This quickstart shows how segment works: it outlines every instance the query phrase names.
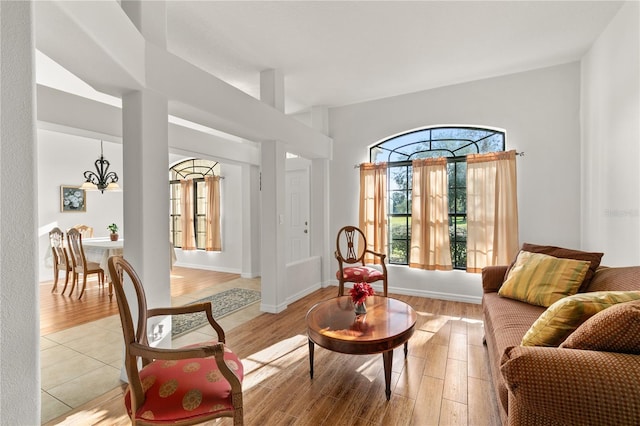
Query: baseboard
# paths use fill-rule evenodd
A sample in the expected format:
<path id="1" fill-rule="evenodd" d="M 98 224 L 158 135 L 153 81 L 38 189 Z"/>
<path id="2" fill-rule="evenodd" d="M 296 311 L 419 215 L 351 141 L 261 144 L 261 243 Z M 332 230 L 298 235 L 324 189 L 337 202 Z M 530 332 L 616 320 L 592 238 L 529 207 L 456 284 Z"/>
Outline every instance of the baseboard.
<path id="1" fill-rule="evenodd" d="M 442 300 L 453 301 L 476 304 L 481 304 L 482 300 L 482 296 L 476 296 L 464 295 L 453 293 L 437 292 L 425 290 L 421 290 L 402 288 L 392 286 L 388 286 L 388 292 L 391 293 L 429 298 Z M 374 284 L 372 285 L 376 291 L 382 291 L 382 284 Z M 339 282 L 334 281 L 329 284 L 337 287 Z"/>
<path id="2" fill-rule="evenodd" d="M 173 265 L 175 266 L 194 269 L 199 269 L 220 272 L 237 274 L 241 274 L 241 270 L 233 268 L 227 268 L 215 266 L 211 266 L 199 264 L 192 264 L 180 262 L 177 262 Z"/>
<path id="3" fill-rule="evenodd" d="M 316 284 L 306 288 L 294 294 L 287 297 L 286 302 L 288 304 L 290 304 L 322 288 L 322 287 L 321 283 L 316 283 Z"/>

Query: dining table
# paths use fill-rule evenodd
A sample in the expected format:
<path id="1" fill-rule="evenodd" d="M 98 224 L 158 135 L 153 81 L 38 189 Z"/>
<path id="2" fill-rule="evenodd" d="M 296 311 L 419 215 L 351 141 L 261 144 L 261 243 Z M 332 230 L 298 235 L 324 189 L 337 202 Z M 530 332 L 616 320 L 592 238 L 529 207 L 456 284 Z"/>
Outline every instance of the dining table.
<path id="1" fill-rule="evenodd" d="M 124 238 L 120 238 L 114 242 L 108 237 L 95 237 L 93 238 L 82 238 L 82 245 L 87 261 L 96 262 L 103 269 L 106 282 L 109 284 L 109 296 L 112 297 L 112 281 L 109 273 L 108 264 L 109 257 L 114 256 L 122 256 L 124 251 Z M 173 244 L 169 243 L 169 247 L 171 255 L 171 269 L 177 260 Z"/>
<path id="2" fill-rule="evenodd" d="M 82 245 L 87 261 L 95 262 L 99 264 L 100 268 L 104 270 L 105 280 L 110 283 L 111 283 L 108 267 L 108 259 L 112 256 L 122 256 L 124 247 L 124 239 L 120 237 L 117 241 L 112 241 L 107 237 L 99 237 L 95 238 L 88 238 L 82 239 Z"/>

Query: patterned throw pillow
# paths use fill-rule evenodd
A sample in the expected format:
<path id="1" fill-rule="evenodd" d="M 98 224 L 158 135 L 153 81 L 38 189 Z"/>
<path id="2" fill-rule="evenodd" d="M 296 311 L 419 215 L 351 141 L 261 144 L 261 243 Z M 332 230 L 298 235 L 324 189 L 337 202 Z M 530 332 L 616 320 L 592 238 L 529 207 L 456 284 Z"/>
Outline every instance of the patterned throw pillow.
<path id="1" fill-rule="evenodd" d="M 584 279 L 589 267 L 589 262 L 570 259 L 562 259 L 543 254 L 520 251 L 513 266 L 509 272 L 507 278 L 498 291 L 498 295 L 522 301 L 535 305 L 547 307 L 562 298 L 576 293 Z"/>
<path id="2" fill-rule="evenodd" d="M 600 264 L 603 253 L 597 252 L 587 252 L 568 248 L 545 245 L 540 245 L 528 243 L 523 243 L 521 250 L 536 253 L 540 253 L 559 258 L 589 261 L 590 263 L 589 269 L 579 290 L 579 292 L 584 292 L 588 287 L 596 271 Z M 512 264 L 509 269 L 514 265 Z"/>
<path id="3" fill-rule="evenodd" d="M 640 299 L 640 291 L 604 291 L 600 292 L 581 293 L 561 299 L 549 307 L 532 325 L 523 338 L 521 346 L 548 346 L 555 347 L 559 345 L 575 330 L 587 320 L 599 312 L 616 304 Z"/>
<path id="4" fill-rule="evenodd" d="M 566 348 L 635 354 L 640 354 L 640 301 L 633 301 L 615 305 L 600 312 L 589 319 L 575 330 L 559 347 Z"/>

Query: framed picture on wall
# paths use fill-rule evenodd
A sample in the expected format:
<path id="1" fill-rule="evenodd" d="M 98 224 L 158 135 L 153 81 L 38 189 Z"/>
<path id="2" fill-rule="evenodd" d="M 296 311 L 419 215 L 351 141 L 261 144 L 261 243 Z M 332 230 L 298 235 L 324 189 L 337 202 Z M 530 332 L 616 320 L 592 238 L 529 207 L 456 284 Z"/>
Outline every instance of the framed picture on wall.
<path id="1" fill-rule="evenodd" d="M 76 186 L 69 186 L 61 185 L 60 189 L 61 193 L 61 212 L 86 212 L 86 195 L 85 190 L 80 188 Z"/>

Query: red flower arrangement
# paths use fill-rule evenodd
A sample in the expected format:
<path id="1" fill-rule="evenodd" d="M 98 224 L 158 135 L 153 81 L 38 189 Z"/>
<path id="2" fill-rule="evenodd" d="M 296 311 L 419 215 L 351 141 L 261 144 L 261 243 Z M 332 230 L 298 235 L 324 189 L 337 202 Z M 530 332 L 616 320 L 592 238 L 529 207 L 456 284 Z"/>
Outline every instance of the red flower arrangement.
<path id="1" fill-rule="evenodd" d="M 372 287 L 368 283 L 364 282 L 354 283 L 353 287 L 350 291 L 351 298 L 355 304 L 364 303 L 366 299 L 366 297 L 374 295 L 374 291 Z"/>

